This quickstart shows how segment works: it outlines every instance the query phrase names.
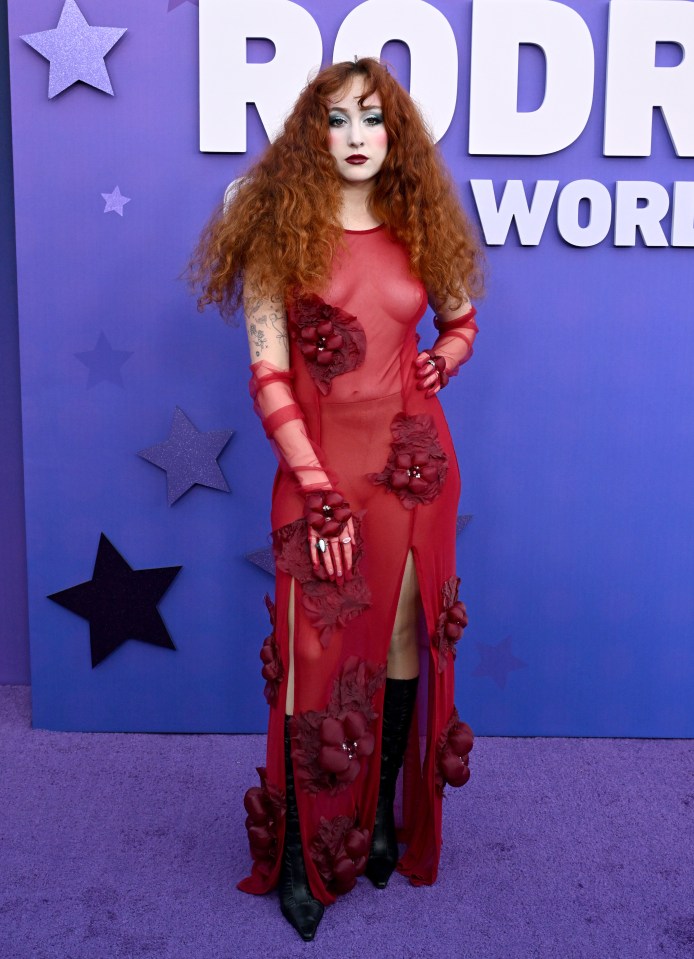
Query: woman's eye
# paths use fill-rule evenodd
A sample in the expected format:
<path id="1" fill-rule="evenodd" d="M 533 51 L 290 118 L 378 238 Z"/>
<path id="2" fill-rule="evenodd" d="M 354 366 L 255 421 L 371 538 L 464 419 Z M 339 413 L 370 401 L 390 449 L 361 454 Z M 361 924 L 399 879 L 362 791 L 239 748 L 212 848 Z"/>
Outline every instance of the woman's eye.
<path id="1" fill-rule="evenodd" d="M 339 116 L 331 116 L 329 119 L 329 125 L 333 127 L 342 126 L 346 122 L 344 118 Z"/>
<path id="2" fill-rule="evenodd" d="M 365 118 L 366 124 L 374 126 L 383 123 L 383 117 L 379 115 L 371 115 Z"/>

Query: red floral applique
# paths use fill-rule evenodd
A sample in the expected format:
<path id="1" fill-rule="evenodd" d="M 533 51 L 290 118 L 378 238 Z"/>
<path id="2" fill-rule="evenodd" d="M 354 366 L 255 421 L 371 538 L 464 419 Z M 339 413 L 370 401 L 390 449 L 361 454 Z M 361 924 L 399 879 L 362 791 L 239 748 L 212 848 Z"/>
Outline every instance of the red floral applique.
<path id="1" fill-rule="evenodd" d="M 354 530 L 352 579 L 339 584 L 329 579 L 323 567 L 314 568 L 311 562 L 307 536 L 307 521 L 303 517 L 272 532 L 273 548 L 277 568 L 298 579 L 302 585 L 302 604 L 311 623 L 319 632 L 319 639 L 324 648 L 328 648 L 334 628 L 344 625 L 371 605 L 371 594 L 366 580 L 359 570 L 360 562 L 363 552 L 363 543 L 360 532 L 363 510 L 352 515 Z"/>
<path id="2" fill-rule="evenodd" d="M 315 793 L 325 789 L 332 797 L 347 788 L 359 776 L 363 761 L 371 755 L 375 747 L 375 738 L 371 727 L 378 716 L 373 704 L 375 693 L 384 685 L 386 677 L 386 664 L 375 664 L 351 655 L 345 661 L 339 674 L 334 681 L 331 699 L 326 709 L 321 711 L 313 710 L 293 715 L 289 722 L 294 758 L 297 765 L 297 779 L 307 791 Z"/>
<path id="3" fill-rule="evenodd" d="M 275 612 L 275 606 L 270 597 L 266 593 L 264 600 L 269 613 L 272 631 L 265 639 L 260 651 L 260 657 L 263 663 L 261 674 L 266 680 L 264 691 L 265 698 L 269 705 L 273 705 L 277 702 L 279 687 L 284 676 L 284 668 L 280 657 L 279 646 L 276 639 L 275 628 L 276 619 Z"/>
<path id="4" fill-rule="evenodd" d="M 460 721 L 456 707 L 454 706 L 450 717 L 437 742 L 436 765 L 436 787 L 442 792 L 444 787 L 447 783 L 454 787 L 463 786 L 468 780 L 470 775 L 469 762 L 469 753 L 473 747 L 474 737 L 473 731 L 467 723 Z"/>
<path id="5" fill-rule="evenodd" d="M 318 389 L 325 395 L 330 392 L 333 377 L 356 369 L 363 363 L 366 353 L 366 333 L 357 318 L 339 308 L 328 304 L 317 295 L 306 295 L 298 298 L 289 313 L 289 325 L 292 338 L 297 342 L 306 362 L 308 370 Z"/>
<path id="6" fill-rule="evenodd" d="M 395 415 L 391 424 L 393 439 L 387 463 L 382 473 L 367 474 L 372 483 L 384 485 L 388 491 L 396 493 L 406 509 L 413 509 L 416 505 L 431 503 L 441 492 L 448 468 L 448 457 L 441 445 L 433 418 L 427 414 L 406 415 L 403 411 Z"/>
<path id="7" fill-rule="evenodd" d="M 443 672 L 449 660 L 449 652 L 451 660 L 456 658 L 456 644 L 461 637 L 464 629 L 468 624 L 468 619 L 465 604 L 458 600 L 458 591 L 460 583 L 460 577 L 452 576 L 444 584 L 441 589 L 442 599 L 442 611 L 439 616 L 434 634 L 433 641 L 439 652 L 438 667 L 438 673 Z"/>
<path id="8" fill-rule="evenodd" d="M 248 814 L 245 823 L 247 830 L 251 855 L 259 871 L 264 875 L 268 875 L 271 871 L 278 854 L 278 836 L 280 823 L 286 813 L 286 802 L 284 792 L 267 781 L 266 767 L 256 767 L 261 783 L 261 787 L 255 786 L 248 789 L 244 797 L 244 806 Z"/>
<path id="9" fill-rule="evenodd" d="M 356 878 L 364 872 L 369 852 L 369 830 L 357 828 L 356 817 L 338 815 L 329 820 L 321 815 L 319 830 L 310 842 L 310 853 L 325 884 L 334 894 L 343 894 L 350 891 L 356 883 Z"/>
<path id="10" fill-rule="evenodd" d="M 351 510 L 343 495 L 337 491 L 332 490 L 319 490 L 306 495 L 305 504 L 305 516 L 308 523 L 317 534 L 326 537 L 336 536 L 341 533 L 352 515 Z"/>

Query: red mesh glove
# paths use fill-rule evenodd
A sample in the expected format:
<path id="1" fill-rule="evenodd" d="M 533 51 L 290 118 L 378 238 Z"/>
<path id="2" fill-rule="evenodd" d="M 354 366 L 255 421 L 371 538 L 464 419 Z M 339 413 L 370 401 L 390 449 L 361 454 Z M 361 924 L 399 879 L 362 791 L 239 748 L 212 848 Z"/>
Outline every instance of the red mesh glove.
<path id="1" fill-rule="evenodd" d="M 473 353 L 473 342 L 479 329 L 474 320 L 477 310 L 473 305 L 468 312 L 452 320 L 444 322 L 435 316 L 434 325 L 440 333 L 432 349 L 421 351 L 415 360 L 416 374 L 418 380 L 417 389 L 426 390 L 425 397 L 431 397 L 448 383 L 450 376 L 456 376 L 461 366 L 469 360 Z"/>
<path id="2" fill-rule="evenodd" d="M 281 468 L 292 474 L 303 493 L 321 489 L 328 489 L 336 485 L 336 476 L 321 462 L 322 450 L 308 435 L 303 412 L 297 403 L 291 385 L 294 374 L 291 369 L 283 370 L 266 360 L 260 360 L 250 366 L 252 374 L 248 389 L 254 402 L 254 410 L 258 415 Z"/>

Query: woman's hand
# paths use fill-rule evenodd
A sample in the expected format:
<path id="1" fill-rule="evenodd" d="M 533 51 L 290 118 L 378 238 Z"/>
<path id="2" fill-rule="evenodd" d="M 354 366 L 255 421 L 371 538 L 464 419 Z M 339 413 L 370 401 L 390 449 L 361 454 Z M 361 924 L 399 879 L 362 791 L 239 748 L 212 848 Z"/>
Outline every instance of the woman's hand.
<path id="1" fill-rule="evenodd" d="M 446 363 L 444 358 L 435 354 L 433 350 L 424 350 L 414 359 L 415 369 L 415 374 L 418 380 L 416 388 L 420 390 L 426 390 L 425 397 L 429 398 L 433 396 L 448 383 L 449 376 L 446 370 Z"/>
<path id="2" fill-rule="evenodd" d="M 335 581 L 339 585 L 346 581 L 350 581 L 353 577 L 352 569 L 354 533 L 353 521 L 351 516 L 343 530 L 338 536 L 322 537 L 309 525 L 308 529 L 311 558 L 314 568 L 319 569 L 322 563 L 331 580 Z M 325 543 L 325 551 L 320 548 L 319 543 Z"/>
<path id="3" fill-rule="evenodd" d="M 310 554 L 314 569 L 319 569 L 322 563 L 330 579 L 340 584 L 352 579 L 352 570 L 354 529 L 351 511 L 342 494 L 332 489 L 314 491 L 306 495 L 305 506 Z"/>

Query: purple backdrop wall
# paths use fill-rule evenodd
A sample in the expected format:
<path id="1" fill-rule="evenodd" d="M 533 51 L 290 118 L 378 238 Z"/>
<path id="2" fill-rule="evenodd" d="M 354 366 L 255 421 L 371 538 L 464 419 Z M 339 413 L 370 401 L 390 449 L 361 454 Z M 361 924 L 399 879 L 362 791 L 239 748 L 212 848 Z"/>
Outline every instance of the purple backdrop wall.
<path id="1" fill-rule="evenodd" d="M 80 0 L 88 23 L 128 29 L 106 59 L 115 97 L 79 83 L 49 101 L 47 63 L 19 37 L 56 26 L 63 0 L 10 0 L 10 32 L 22 391 L 34 724 L 59 729 L 263 732 L 267 720 L 257 653 L 268 628 L 262 597 L 273 580 L 244 556 L 267 545 L 269 495 L 275 464 L 247 398 L 248 356 L 243 329 L 229 329 L 212 312 L 200 318 L 178 275 L 210 208 L 250 158 L 197 152 L 197 9 L 192 2 Z M 479 735 L 692 736 L 693 578 L 692 446 L 694 394 L 690 316 L 693 290 L 690 250 L 662 248 L 569 247 L 550 220 L 540 246 L 522 248 L 513 230 L 504 246 L 489 249 L 490 295 L 478 304 L 480 332 L 473 359 L 442 396 L 461 464 L 463 487 L 460 512 L 473 517 L 459 536 L 459 571 L 470 620 L 456 663 L 458 709 Z M 529 194 L 537 179 L 597 179 L 613 192 L 616 179 L 647 179 L 670 185 L 691 173 L 691 160 L 677 159 L 662 119 L 656 115 L 652 157 L 639 159 L 604 158 L 601 154 L 607 2 L 572 1 L 594 36 L 597 69 L 594 107 L 586 131 L 572 147 L 548 157 L 488 157 L 467 155 L 467 94 L 471 3 L 435 0 L 454 28 L 461 60 L 457 114 L 441 145 L 473 217 L 470 179 L 494 179 L 498 193 L 506 179 L 523 179 Z M 46 597 L 90 579 L 102 531 L 133 568 L 183 566 L 158 605 L 176 650 L 130 639 L 92 668 L 88 623 Z M 196 486 L 169 507 L 164 474 L 136 452 L 166 440 L 176 405 L 202 430 L 236 431 L 218 459 L 232 492 Z M 302 0 L 320 26 L 328 57 L 338 27 L 354 2 Z M 542 70 L 531 53 L 522 60 L 521 106 L 531 110 L 541 99 Z M 97 360 L 75 355 L 95 350 L 101 333 L 120 356 Z M 121 215 L 103 210 L 116 185 L 129 200 Z M 251 155 L 266 141 L 253 110 L 249 110 Z M 434 337 L 429 316 L 420 327 L 425 343 Z M 403 74 L 401 47 L 389 50 Z"/>
<path id="2" fill-rule="evenodd" d="M 17 302 L 10 106 L 9 63 L 7 55 L 7 3 L 0 0 L 0 184 L 0 323 L 0 478 L 0 641 L 0 683 L 27 684 L 30 680 L 29 659 L 24 509 L 22 476 L 20 390 L 19 375 Z"/>

